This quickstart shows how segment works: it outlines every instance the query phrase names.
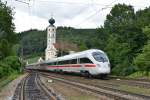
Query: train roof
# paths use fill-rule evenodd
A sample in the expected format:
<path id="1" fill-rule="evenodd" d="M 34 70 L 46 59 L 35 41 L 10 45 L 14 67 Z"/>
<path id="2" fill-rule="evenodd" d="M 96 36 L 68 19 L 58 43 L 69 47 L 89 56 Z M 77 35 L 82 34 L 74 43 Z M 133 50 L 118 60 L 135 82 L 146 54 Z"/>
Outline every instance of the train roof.
<path id="1" fill-rule="evenodd" d="M 91 50 L 86 50 L 84 51 L 71 54 L 60 57 L 55 58 L 50 60 L 44 61 L 45 63 L 57 61 L 66 60 L 71 59 L 80 58 L 87 57 L 87 54 L 98 51 L 104 53 L 102 50 L 94 49 L 89 49 Z"/>

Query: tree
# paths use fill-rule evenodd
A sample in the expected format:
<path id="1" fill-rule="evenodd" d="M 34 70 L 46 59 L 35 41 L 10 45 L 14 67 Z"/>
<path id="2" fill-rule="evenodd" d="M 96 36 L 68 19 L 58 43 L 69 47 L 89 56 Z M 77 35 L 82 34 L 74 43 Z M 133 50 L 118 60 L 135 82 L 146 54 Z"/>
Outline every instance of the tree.
<path id="1" fill-rule="evenodd" d="M 138 53 L 140 53 L 142 48 L 144 44 L 147 40 L 146 35 L 143 33 L 141 28 L 136 25 L 136 19 L 133 7 L 130 5 L 120 4 L 118 4 L 114 6 L 110 12 L 110 14 L 108 14 L 105 22 L 104 25 L 105 30 L 107 30 L 109 35 L 108 38 L 109 38 L 108 41 L 106 50 L 108 53 L 110 55 L 113 67 L 113 71 L 116 73 L 122 73 L 126 71 L 130 71 L 123 75 L 131 74 L 130 73 L 134 70 L 132 66 L 133 59 L 135 58 Z M 116 72 L 117 68 L 120 71 Z"/>
<path id="2" fill-rule="evenodd" d="M 110 14 L 108 14 L 106 19 L 104 23 L 104 28 L 109 30 L 110 33 L 113 33 L 111 32 L 118 34 L 120 33 L 121 34 L 123 33 L 121 32 L 124 27 L 130 25 L 128 24 L 133 24 L 134 18 L 135 18 L 134 9 L 131 5 L 119 4 L 118 4 L 114 6 L 110 12 Z"/>
<path id="3" fill-rule="evenodd" d="M 11 51 L 12 52 L 9 44 L 7 40 L 5 39 L 4 39 L 0 41 L 0 51 L 2 55 L 1 54 L 1 58 L 3 58 L 11 55 Z"/>
<path id="4" fill-rule="evenodd" d="M 143 30 L 145 34 L 146 34 L 148 38 L 148 42 L 147 43 L 144 47 L 142 51 L 142 53 L 141 53 L 135 58 L 134 63 L 135 64 L 137 69 L 139 70 L 137 71 L 141 71 L 145 72 L 145 75 L 148 75 L 150 70 L 150 25 L 146 27 L 143 29 Z"/>
<path id="5" fill-rule="evenodd" d="M 14 29 L 15 29 L 14 25 L 12 21 L 13 21 L 13 13 L 11 8 L 6 5 L 8 3 L 2 3 L 1 0 L 0 1 L 0 30 L 4 31 L 2 32 L 6 34 L 2 34 L 5 36 L 0 36 L 0 39 L 2 37 L 6 39 L 7 40 L 9 41 L 7 42 L 14 43 L 16 42 L 16 37 L 14 33 Z"/>
<path id="6" fill-rule="evenodd" d="M 143 52 L 136 57 L 134 61 L 134 62 L 136 66 L 138 71 L 142 71 L 145 72 L 145 75 L 148 75 L 150 71 L 150 42 L 148 42 L 148 44 L 144 46 L 143 51 Z"/>
<path id="7" fill-rule="evenodd" d="M 144 27 L 149 25 L 150 21 L 150 7 L 149 7 L 147 8 L 146 8 L 142 10 L 137 11 L 136 14 L 136 23 L 138 27 L 140 27 L 144 28 Z"/>
<path id="8" fill-rule="evenodd" d="M 103 27 L 99 27 L 101 28 L 97 28 L 97 30 L 93 39 L 92 37 L 90 42 L 89 40 L 90 43 L 91 41 L 92 47 L 98 48 L 102 50 L 105 50 L 105 48 L 108 42 L 107 39 L 108 41 L 108 35 L 109 37 L 108 31 Z"/>
<path id="9" fill-rule="evenodd" d="M 85 44 L 81 43 L 79 44 L 79 48 L 81 51 L 86 50 L 88 49 Z"/>
<path id="10" fill-rule="evenodd" d="M 145 33 L 148 38 L 149 41 L 150 39 L 150 25 L 146 26 L 144 29 L 143 27 L 143 32 Z"/>

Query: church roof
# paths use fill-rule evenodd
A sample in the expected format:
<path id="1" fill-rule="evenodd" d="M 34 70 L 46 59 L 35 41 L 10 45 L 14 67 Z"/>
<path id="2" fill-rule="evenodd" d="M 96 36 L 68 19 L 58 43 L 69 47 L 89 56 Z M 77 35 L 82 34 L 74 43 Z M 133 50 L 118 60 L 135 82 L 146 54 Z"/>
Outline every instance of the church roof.
<path id="1" fill-rule="evenodd" d="M 50 25 L 52 25 L 56 22 L 55 21 L 51 16 L 51 20 L 50 18 L 49 21 Z"/>

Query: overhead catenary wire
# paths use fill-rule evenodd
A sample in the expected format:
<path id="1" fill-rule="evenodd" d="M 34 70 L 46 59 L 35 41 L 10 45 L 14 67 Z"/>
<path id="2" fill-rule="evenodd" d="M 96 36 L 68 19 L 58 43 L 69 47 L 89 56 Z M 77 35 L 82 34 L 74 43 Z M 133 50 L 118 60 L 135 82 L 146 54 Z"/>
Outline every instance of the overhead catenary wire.
<path id="1" fill-rule="evenodd" d="M 19 0 L 14 0 L 21 3 L 23 3 L 29 5 L 31 3 L 23 1 Z M 29 0 L 29 1 L 30 1 L 31 0 Z"/>
<path id="2" fill-rule="evenodd" d="M 94 16 L 101 11 L 102 11 L 108 8 L 112 8 L 109 6 L 111 5 L 115 2 L 119 0 L 114 0 L 114 1 L 102 8 L 98 10 L 94 13 L 87 17 L 76 25 L 75 26 L 77 27 L 81 24 L 90 19 Z"/>
<path id="3" fill-rule="evenodd" d="M 85 4 L 83 8 L 80 8 L 82 9 L 78 12 L 83 13 L 81 12 L 85 11 L 85 8 L 86 10 L 89 6 L 89 2 L 80 2 L 70 1 L 72 2 L 68 1 L 70 2 L 66 1 L 61 1 L 47 0 L 35 0 L 37 1 L 33 0 L 23 0 L 25 1 L 21 0 L 14 0 L 16 1 L 30 5 L 30 1 L 37 2 L 44 2 L 52 4 L 56 3 L 54 4 L 68 4 L 64 6 L 68 6 L 77 5 Z M 91 19 L 100 12 L 106 9 L 111 8 L 112 8 L 113 5 L 112 4 L 117 1 L 119 0 L 115 0 L 109 4 L 102 4 L 95 2 L 91 5 L 95 5 L 104 6 L 102 8 L 96 11 L 90 15 L 88 16 L 80 22 L 73 26 L 77 26 L 77 27 L 86 21 L 87 23 L 87 20 Z M 40 6 L 42 5 L 41 3 Z M 132 6 L 135 7 L 137 6 Z M 30 8 L 31 10 L 31 7 Z"/>
<path id="4" fill-rule="evenodd" d="M 52 3 L 61 4 L 70 5 L 71 3 L 71 7 L 73 5 L 88 5 L 90 3 L 80 2 L 65 2 L 67 1 L 63 2 L 65 1 L 61 1 L 47 0 L 37 0 L 40 2 L 44 2 L 49 3 L 47 2 Z M 105 4 L 95 3 L 94 4 L 94 5 L 101 6 L 107 6 Z"/>

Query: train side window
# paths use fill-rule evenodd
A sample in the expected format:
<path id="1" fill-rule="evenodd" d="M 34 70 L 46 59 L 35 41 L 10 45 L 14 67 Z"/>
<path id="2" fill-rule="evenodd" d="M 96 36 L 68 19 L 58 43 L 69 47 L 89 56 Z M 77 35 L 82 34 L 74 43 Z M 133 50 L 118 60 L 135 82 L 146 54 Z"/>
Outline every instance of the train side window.
<path id="1" fill-rule="evenodd" d="M 56 65 L 56 62 L 52 62 L 51 65 Z"/>
<path id="2" fill-rule="evenodd" d="M 61 65 L 61 61 L 58 61 L 57 64 L 60 65 Z"/>
<path id="3" fill-rule="evenodd" d="M 71 59 L 70 62 L 72 64 L 77 64 L 77 59 Z"/>
<path id="4" fill-rule="evenodd" d="M 59 61 L 58 60 L 57 65 L 59 65 Z"/>
<path id="5" fill-rule="evenodd" d="M 52 65 L 52 63 L 47 63 L 47 65 Z"/>
<path id="6" fill-rule="evenodd" d="M 66 61 L 58 61 L 57 65 L 58 63 L 58 65 L 62 65 L 66 64 Z"/>
<path id="7" fill-rule="evenodd" d="M 64 64 L 64 61 L 60 61 L 59 64 L 62 65 Z"/>
<path id="8" fill-rule="evenodd" d="M 70 64 L 70 60 L 66 60 L 65 59 L 64 64 Z"/>
<path id="9" fill-rule="evenodd" d="M 77 64 L 77 59 L 72 59 L 70 60 L 60 61 L 59 60 L 58 65 L 69 64 Z"/>
<path id="10" fill-rule="evenodd" d="M 90 59 L 86 58 L 80 58 L 80 63 L 93 63 Z"/>

